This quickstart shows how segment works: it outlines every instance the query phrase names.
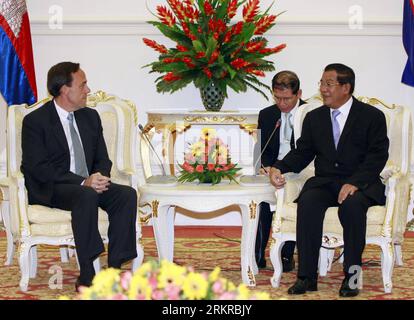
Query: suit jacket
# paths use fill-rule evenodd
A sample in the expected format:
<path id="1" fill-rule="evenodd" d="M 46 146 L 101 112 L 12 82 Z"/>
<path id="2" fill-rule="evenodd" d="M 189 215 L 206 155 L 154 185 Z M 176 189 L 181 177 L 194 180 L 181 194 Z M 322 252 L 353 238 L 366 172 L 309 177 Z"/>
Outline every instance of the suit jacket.
<path id="1" fill-rule="evenodd" d="M 85 178 L 70 172 L 70 153 L 64 130 L 52 100 L 38 109 L 29 114 L 23 119 L 22 134 L 22 159 L 21 170 L 24 174 L 26 187 L 28 192 L 29 203 L 50 206 L 55 184 L 76 184 L 80 185 Z M 99 115 L 95 110 L 88 108 L 82 108 L 74 113 L 85 155 L 88 171 L 91 174 L 98 172 L 109 177 L 112 164 L 108 156 L 107 150 L 103 136 L 103 131 Z"/>
<path id="2" fill-rule="evenodd" d="M 274 105 L 268 107 L 263 109 L 259 112 L 258 123 L 257 129 L 260 129 L 260 146 L 261 150 L 259 150 L 259 144 L 256 144 L 255 149 L 255 163 L 257 159 L 261 152 L 263 152 L 261 159 L 261 163 L 266 167 L 274 164 L 278 157 L 280 144 L 281 112 L 275 103 Z M 271 135 L 273 130 L 278 123 L 280 123 L 269 143 L 265 149 L 264 148 Z M 291 145 L 291 149 L 295 149 L 294 136 L 293 130 L 290 145 Z M 299 106 L 306 103 L 300 99 Z M 256 170 L 257 172 L 260 167 L 260 162 Z"/>
<path id="3" fill-rule="evenodd" d="M 384 167 L 388 158 L 389 141 L 387 135 L 386 121 L 383 113 L 375 107 L 361 102 L 354 98 L 352 106 L 339 140 L 337 149 L 335 148 L 329 107 L 322 106 L 308 113 L 304 119 L 301 136 L 297 142 L 297 148 L 291 151 L 280 161 L 276 161 L 274 166 L 283 172 L 300 172 L 315 158 L 315 175 L 306 182 L 301 192 L 335 181 L 339 181 L 343 184 L 349 183 L 355 186 L 375 202 L 381 205 L 385 204 L 385 188 L 380 179 L 380 173 Z"/>

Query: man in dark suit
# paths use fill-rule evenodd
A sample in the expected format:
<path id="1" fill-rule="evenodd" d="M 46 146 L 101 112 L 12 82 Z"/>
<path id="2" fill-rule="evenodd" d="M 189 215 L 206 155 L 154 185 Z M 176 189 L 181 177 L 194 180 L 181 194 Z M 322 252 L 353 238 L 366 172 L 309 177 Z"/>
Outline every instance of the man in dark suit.
<path id="1" fill-rule="evenodd" d="M 96 111 L 86 107 L 87 95 L 90 91 L 84 71 L 76 63 L 62 62 L 52 67 L 48 73 L 47 84 L 48 90 L 54 99 L 28 115 L 23 119 L 22 136 L 22 167 L 30 204 L 37 204 L 71 211 L 73 232 L 80 269 L 80 275 L 76 283 L 76 290 L 80 286 L 90 286 L 95 273 L 92 262 L 105 250 L 98 228 L 98 206 L 108 213 L 110 224 L 108 232 L 109 243 L 108 250 L 108 267 L 120 268 L 121 264 L 137 256 L 136 245 L 136 229 L 137 195 L 133 188 L 113 183 L 109 179 L 112 163 L 109 158 L 103 135 L 100 117 Z"/>
<path id="2" fill-rule="evenodd" d="M 274 76 L 272 82 L 272 87 L 275 104 L 260 111 L 258 119 L 258 131 L 259 133 L 258 142 L 255 147 L 255 155 L 261 154 L 261 165 L 257 170 L 262 174 L 268 174 L 273 163 L 278 159 L 282 159 L 289 151 L 295 147 L 294 139 L 293 124 L 294 115 L 298 107 L 304 103 L 301 99 L 302 91 L 300 88 L 300 81 L 298 77 L 294 72 L 288 71 L 281 71 Z M 266 268 L 265 250 L 268 242 L 272 222 L 273 212 L 268 203 L 261 203 L 255 250 L 256 261 L 259 268 Z M 293 257 L 295 245 L 295 241 L 287 241 L 284 245 L 282 251 L 282 258 L 283 272 L 288 272 L 294 269 L 295 262 Z"/>
<path id="3" fill-rule="evenodd" d="M 344 246 L 344 278 L 339 292 L 340 296 L 349 297 L 358 295 L 359 291 L 352 281 L 356 278 L 362 263 L 362 254 L 365 246 L 367 210 L 371 206 L 385 204 L 385 188 L 380 179 L 380 173 L 384 167 L 388 158 L 388 142 L 385 115 L 379 110 L 352 97 L 355 83 L 355 75 L 352 69 L 342 64 L 331 64 L 326 67 L 319 84 L 324 105 L 308 113 L 304 119 L 301 136 L 297 142 L 297 148 L 291 151 L 281 160 L 275 162 L 270 173 L 271 182 L 277 188 L 281 188 L 285 183 L 283 172 L 300 172 L 315 158 L 315 176 L 307 180 L 297 200 L 297 241 L 299 261 L 298 277 L 294 285 L 288 289 L 288 294 L 299 294 L 317 290 L 317 273 L 319 250 L 321 245 L 323 222 L 327 207 L 338 207 L 338 215 L 343 228 Z"/>

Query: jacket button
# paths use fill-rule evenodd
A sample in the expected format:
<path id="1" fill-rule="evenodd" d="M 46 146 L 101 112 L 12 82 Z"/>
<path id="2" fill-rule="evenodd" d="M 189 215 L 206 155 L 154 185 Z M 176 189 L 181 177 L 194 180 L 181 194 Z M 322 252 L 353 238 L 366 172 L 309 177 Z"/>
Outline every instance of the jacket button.
<path id="1" fill-rule="evenodd" d="M 335 163 L 334 166 L 337 167 L 340 165 L 337 163 Z"/>

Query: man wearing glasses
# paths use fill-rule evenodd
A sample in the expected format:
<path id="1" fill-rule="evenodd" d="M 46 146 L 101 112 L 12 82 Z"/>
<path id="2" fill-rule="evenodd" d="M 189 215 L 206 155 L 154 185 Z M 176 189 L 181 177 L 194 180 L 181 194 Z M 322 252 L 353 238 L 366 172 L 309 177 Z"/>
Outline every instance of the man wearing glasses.
<path id="1" fill-rule="evenodd" d="M 272 165 L 278 159 L 282 159 L 294 146 L 293 120 L 296 111 L 299 106 L 305 102 L 300 99 L 302 94 L 299 78 L 294 72 L 288 71 L 281 71 L 275 75 L 272 81 L 272 87 L 275 104 L 260 111 L 258 121 L 258 143 L 255 147 L 255 155 L 262 154 L 261 159 L 261 167 L 255 169 L 261 174 L 268 174 Z M 268 203 L 261 203 L 255 250 L 255 255 L 258 268 L 266 268 L 265 250 L 268 242 L 272 221 L 273 211 Z M 287 241 L 283 247 L 282 252 L 282 258 L 283 272 L 288 272 L 294 269 L 295 262 L 293 258 L 295 243 L 294 241 Z"/>
<path id="2" fill-rule="evenodd" d="M 366 230 L 366 214 L 370 206 L 385 204 L 385 188 L 380 179 L 380 173 L 384 167 L 388 158 L 389 141 L 387 137 L 386 119 L 383 113 L 376 108 L 359 101 L 352 96 L 355 83 L 355 75 L 352 69 L 342 64 L 330 64 L 325 68 L 319 85 L 324 105 L 308 113 L 304 119 L 301 136 L 297 142 L 297 148 L 291 151 L 281 160 L 275 162 L 270 172 L 271 183 L 277 188 L 283 187 L 285 180 L 282 174 L 288 172 L 300 172 L 315 158 L 315 176 L 308 179 L 297 200 L 297 240 L 299 264 L 296 283 L 288 290 L 288 294 L 303 294 L 309 291 L 317 291 L 317 272 L 319 252 L 321 244 L 324 215 L 328 207 L 338 207 L 339 219 L 343 228 L 344 246 L 344 278 L 338 294 L 343 297 L 351 297 L 359 294 L 358 287 L 350 284 L 362 263 L 362 254 L 365 246 Z"/>

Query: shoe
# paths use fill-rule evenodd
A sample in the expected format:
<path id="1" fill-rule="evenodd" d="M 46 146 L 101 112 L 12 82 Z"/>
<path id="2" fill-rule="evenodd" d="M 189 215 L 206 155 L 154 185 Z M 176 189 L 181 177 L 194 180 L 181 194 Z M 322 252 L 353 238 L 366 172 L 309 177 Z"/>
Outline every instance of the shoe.
<path id="1" fill-rule="evenodd" d="M 282 257 L 282 260 L 283 272 L 289 272 L 293 270 L 294 270 L 295 266 L 295 261 L 293 257 L 289 258 Z"/>
<path id="2" fill-rule="evenodd" d="M 90 287 L 92 285 L 92 281 L 84 282 L 80 280 L 80 277 L 78 277 L 75 283 L 75 290 L 78 294 L 80 292 L 80 288 L 83 287 Z"/>
<path id="3" fill-rule="evenodd" d="M 288 294 L 290 294 L 297 295 L 306 293 L 308 291 L 317 291 L 317 281 L 316 279 L 312 279 L 306 278 L 302 279 L 298 278 L 293 286 L 288 289 Z"/>
<path id="4" fill-rule="evenodd" d="M 257 265 L 259 269 L 263 269 L 266 268 L 266 259 L 262 258 L 264 259 L 260 259 L 257 263 Z"/>
<path id="5" fill-rule="evenodd" d="M 345 277 L 342 283 L 341 287 L 339 291 L 339 296 L 342 297 L 354 297 L 358 295 L 359 294 L 359 290 L 357 287 L 353 289 L 350 287 L 349 282 L 349 278 Z"/>

